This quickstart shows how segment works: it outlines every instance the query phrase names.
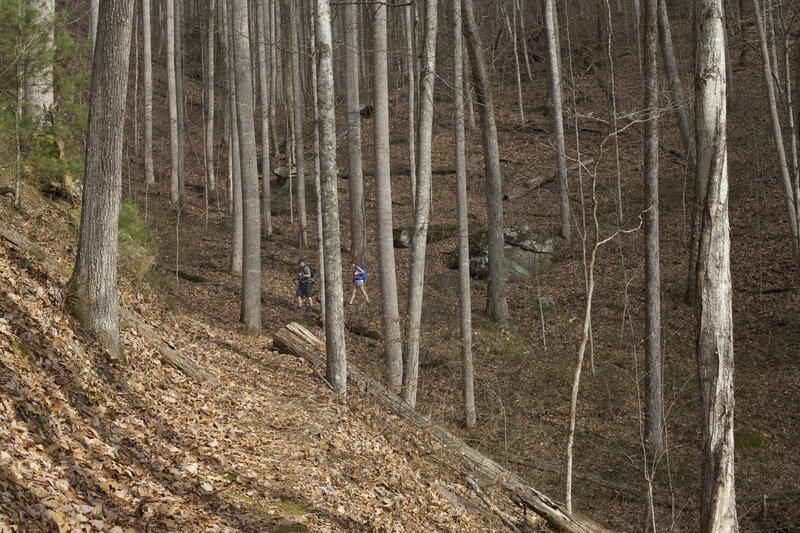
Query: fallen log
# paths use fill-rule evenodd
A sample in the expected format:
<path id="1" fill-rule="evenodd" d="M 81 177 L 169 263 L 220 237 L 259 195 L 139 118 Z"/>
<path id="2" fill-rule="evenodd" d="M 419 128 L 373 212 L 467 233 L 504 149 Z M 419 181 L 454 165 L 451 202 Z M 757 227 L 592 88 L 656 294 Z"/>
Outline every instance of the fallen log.
<path id="1" fill-rule="evenodd" d="M 120 319 L 136 330 L 138 334 L 156 346 L 163 361 L 179 370 L 194 380 L 204 382 L 216 386 L 218 381 L 190 359 L 171 346 L 151 327 L 133 313 L 120 306 L 118 310 Z M 64 271 L 64 266 L 49 257 L 44 249 L 20 233 L 0 224 L 0 236 L 9 242 L 33 255 L 42 262 L 49 265 L 63 275 Z"/>
<path id="2" fill-rule="evenodd" d="M 536 189 L 557 179 L 558 174 L 557 172 L 550 175 L 538 175 L 525 181 L 524 184 L 526 190 L 517 195 L 517 199 L 521 198 Z M 582 166 L 586 167 L 594 164 L 595 160 L 594 158 L 590 158 L 582 162 Z M 576 163 L 567 168 L 568 173 L 577 171 L 580 166 Z"/>
<path id="3" fill-rule="evenodd" d="M 518 501 L 541 516 L 551 524 L 565 531 L 579 533 L 608 533 L 607 529 L 577 514 L 569 515 L 562 506 L 544 494 L 526 484 L 524 480 L 468 445 L 462 440 L 411 408 L 397 396 L 388 391 L 384 386 L 364 374 L 352 365 L 348 365 L 348 383 L 354 385 L 405 419 L 417 425 L 427 428 L 431 434 L 439 443 L 452 452 L 459 455 L 482 475 L 499 484 L 506 490 L 513 494 Z M 303 357 L 317 370 L 321 369 L 324 375 L 325 357 L 325 344 L 301 324 L 291 322 L 273 335 L 273 347 L 280 352 Z"/>
<path id="4" fill-rule="evenodd" d="M 161 356 L 163 361 L 169 364 L 182 372 L 194 380 L 207 383 L 213 386 L 218 385 L 218 381 L 190 359 L 182 354 L 162 338 L 158 334 L 152 327 L 148 325 L 134 314 L 121 307 L 120 306 L 119 311 L 120 319 L 126 323 L 141 336 L 156 346 Z"/>

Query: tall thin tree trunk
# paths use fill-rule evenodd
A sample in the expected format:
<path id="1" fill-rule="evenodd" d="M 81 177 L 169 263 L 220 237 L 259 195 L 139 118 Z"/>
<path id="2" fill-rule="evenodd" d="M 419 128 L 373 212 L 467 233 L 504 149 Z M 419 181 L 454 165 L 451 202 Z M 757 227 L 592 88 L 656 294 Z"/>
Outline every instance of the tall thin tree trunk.
<path id="1" fill-rule="evenodd" d="M 342 394 L 346 393 L 347 377 L 343 308 L 343 293 L 340 273 L 341 269 L 340 242 L 337 182 L 335 105 L 332 48 L 332 42 L 329 0 L 317 0 L 317 50 L 319 55 L 318 92 L 320 139 L 320 158 L 322 190 L 323 242 L 325 270 L 328 274 L 324 287 L 326 307 L 325 314 L 326 348 L 327 357 L 326 378 L 333 388 Z"/>
<path id="2" fill-rule="evenodd" d="M 366 249 L 366 237 L 364 193 L 362 163 L 360 111 L 359 94 L 359 66 L 358 11 L 361 6 L 353 2 L 344 5 L 345 75 L 345 89 L 346 111 L 348 168 L 349 211 L 350 215 L 351 253 L 353 260 L 361 260 Z"/>
<path id="3" fill-rule="evenodd" d="M 30 0 L 30 5 L 35 11 L 37 30 L 42 32 L 43 37 L 38 37 L 41 41 L 38 47 L 41 55 L 35 63 L 36 70 L 32 72 L 28 70 L 25 74 L 24 87 L 24 93 L 26 113 L 34 123 L 41 125 L 46 116 L 52 109 L 54 102 L 53 82 L 54 38 L 55 14 L 55 0 Z"/>
<path id="4" fill-rule="evenodd" d="M 99 16 L 99 12 L 100 0 L 90 0 L 90 28 L 92 48 L 92 57 L 94 54 L 97 35 L 98 22 Z"/>
<path id="5" fill-rule="evenodd" d="M 231 170 L 230 187 L 231 209 L 231 247 L 229 259 L 229 273 L 233 275 L 241 275 L 243 262 L 243 217 L 242 212 L 243 206 L 241 161 L 239 143 L 240 145 L 237 111 L 237 95 L 235 73 L 234 48 L 234 38 L 232 34 L 232 22 L 228 7 L 228 0 L 222 2 L 228 77 L 228 113 L 230 129 L 230 142 L 229 157 Z"/>
<path id="6" fill-rule="evenodd" d="M 491 82 L 483 53 L 483 46 L 476 19 L 472 0 L 462 0 L 464 23 L 464 30 L 477 89 L 477 96 L 480 114 L 484 164 L 486 177 L 486 192 L 488 227 L 488 255 L 489 271 L 487 293 L 487 312 L 491 320 L 500 323 L 505 323 L 509 320 L 505 286 L 506 278 L 504 259 L 504 234 L 502 192 L 502 177 L 499 161 L 499 152 Z"/>
<path id="7" fill-rule="evenodd" d="M 473 101 L 473 93 L 474 93 L 472 80 L 471 67 L 468 53 L 463 53 L 464 93 L 466 99 L 467 105 L 468 123 L 470 131 L 474 131 L 477 127 L 476 122 Z M 462 36 L 462 50 L 465 50 L 466 44 Z"/>
<path id="8" fill-rule="evenodd" d="M 393 242 L 392 197 L 390 164 L 389 116 L 388 99 L 388 83 L 387 6 L 378 4 L 375 8 L 373 27 L 373 92 L 374 118 L 373 139 L 375 178 L 375 199 L 377 255 L 381 297 L 381 313 L 384 342 L 384 358 L 387 386 L 393 393 L 400 394 L 403 377 L 403 359 L 395 261 Z"/>
<path id="9" fill-rule="evenodd" d="M 425 271 L 425 257 L 430 210 L 431 184 L 431 154 L 436 57 L 437 19 L 438 0 L 426 0 L 425 11 L 425 36 L 423 54 L 422 87 L 420 95 L 420 120 L 418 146 L 419 146 L 417 175 L 418 179 L 414 224 L 414 234 L 412 238 L 407 312 L 408 318 L 406 334 L 406 344 L 403 360 L 403 398 L 410 407 L 415 408 L 418 382 L 420 329 Z"/>
<path id="10" fill-rule="evenodd" d="M 175 64 L 177 111 L 178 127 L 178 179 L 179 201 L 179 209 L 183 208 L 185 192 L 185 109 L 186 101 L 184 87 L 183 62 L 183 34 L 184 0 L 175 0 Z"/>
<path id="11" fill-rule="evenodd" d="M 726 133 L 725 63 L 722 11 L 722 0 L 698 0 L 695 5 L 696 66 L 695 79 L 696 94 L 697 178 L 708 184 L 702 213 L 696 289 L 697 358 L 701 400 L 702 464 L 700 531 L 725 533 L 738 531 L 734 482 L 734 368 L 731 276 Z M 759 21 L 762 44 L 762 51 L 766 52 L 763 23 Z M 759 0 L 754 0 L 755 11 L 759 13 Z"/>
<path id="12" fill-rule="evenodd" d="M 472 350 L 472 334 L 471 295 L 469 265 L 469 238 L 467 182 L 466 169 L 463 88 L 463 62 L 461 0 L 453 0 L 453 30 L 454 48 L 453 63 L 455 154 L 458 231 L 459 269 L 459 294 L 461 338 L 462 374 L 465 426 L 472 428 L 476 423 Z"/>
<path id="13" fill-rule="evenodd" d="M 122 180 L 122 153 L 134 0 L 106 0 L 101 5 L 91 85 L 88 136 L 85 155 L 82 201 L 82 212 L 76 259 L 72 276 L 68 284 L 70 308 L 85 330 L 96 338 L 110 353 L 113 359 L 125 360 L 119 334 L 117 278 L 117 242 Z"/>
<path id="14" fill-rule="evenodd" d="M 289 29 L 291 40 L 292 92 L 293 96 L 294 134 L 295 161 L 297 185 L 297 198 L 299 225 L 299 248 L 304 249 L 307 245 L 308 240 L 307 231 L 306 200 L 305 185 L 304 143 L 303 126 L 304 96 L 301 81 L 299 33 L 300 29 L 300 20 L 298 16 L 298 7 L 297 3 L 302 0 L 289 0 L 289 17 L 290 25 Z"/>
<path id="15" fill-rule="evenodd" d="M 278 100 L 278 79 L 280 79 L 278 66 L 278 58 L 276 50 L 277 31 L 276 26 L 277 7 L 274 0 L 269 0 L 269 24 L 270 46 L 270 71 L 271 75 L 270 80 L 271 88 L 270 111 L 270 129 L 272 133 L 274 154 L 277 158 L 280 152 L 279 143 L 276 125 L 276 103 Z"/>
<path id="16" fill-rule="evenodd" d="M 240 157 L 243 233 L 243 260 L 241 306 L 241 318 L 246 334 L 258 335 L 261 330 L 261 245 L 256 142 L 253 107 L 253 85 L 250 54 L 249 18 L 247 0 L 228 0 L 229 4 L 235 78 L 236 104 L 235 112 L 238 132 Z"/>
<path id="17" fill-rule="evenodd" d="M 269 90 L 267 75 L 267 59 L 266 42 L 267 38 L 266 23 L 267 0 L 256 0 L 257 4 L 256 13 L 256 20 L 257 40 L 256 45 L 258 61 L 258 78 L 260 105 L 261 131 L 262 191 L 262 204 L 261 209 L 262 213 L 263 233 L 266 238 L 270 238 L 272 234 L 271 196 L 270 181 L 271 174 L 270 153 L 269 112 L 270 107 Z"/>
<path id="18" fill-rule="evenodd" d="M 175 31 L 176 21 L 176 0 L 166 0 L 166 36 L 167 44 L 166 48 L 167 90 L 169 117 L 170 145 L 170 202 L 176 207 L 179 203 L 179 164 L 178 101 L 176 86 L 176 73 L 175 69 L 176 41 Z"/>
<path id="19" fill-rule="evenodd" d="M 151 26 L 151 0 L 142 0 L 143 38 L 143 67 L 144 99 L 144 152 L 145 184 L 148 186 L 155 183 L 153 164 L 153 92 L 152 59 Z"/>
<path id="20" fill-rule="evenodd" d="M 559 44 L 556 40 L 555 28 L 557 24 L 557 13 L 555 7 L 554 0 L 545 0 L 545 28 L 548 44 L 548 80 L 554 129 L 554 138 L 556 150 L 556 157 L 560 203 L 561 236 L 566 239 L 571 238 L 571 215 L 567 179 L 567 171 L 563 122 L 561 79 L 561 67 L 557 50 Z"/>
<path id="21" fill-rule="evenodd" d="M 644 20 L 645 24 L 644 49 L 644 82 L 645 98 L 644 105 L 646 116 L 643 142 L 644 152 L 645 226 L 645 336 L 646 410 L 645 422 L 648 446 L 654 462 L 659 460 L 664 451 L 661 364 L 660 284 L 659 215 L 658 183 L 659 179 L 658 113 L 657 14 L 659 0 L 644 0 Z"/>
<path id="22" fill-rule="evenodd" d="M 310 24 L 311 72 L 312 96 L 314 115 L 314 142 L 315 164 L 315 183 L 317 218 L 317 231 L 319 266 L 318 277 L 321 290 L 319 291 L 322 323 L 325 324 L 326 318 L 325 310 L 326 306 L 325 289 L 325 270 L 323 236 L 322 209 L 321 176 L 320 147 L 319 102 L 316 43 L 316 28 L 317 10 L 313 0 L 308 1 L 313 6 L 312 10 L 314 14 Z"/>
<path id="23" fill-rule="evenodd" d="M 776 100 L 776 91 L 768 47 L 765 26 L 759 0 L 753 0 L 757 28 L 761 45 L 763 70 L 773 133 L 782 180 L 792 243 L 795 263 L 800 266 L 800 245 L 797 216 L 794 205 L 793 198 L 792 182 L 787 161 Z"/>
<path id="24" fill-rule="evenodd" d="M 416 103 L 415 98 L 417 86 L 415 77 L 416 65 L 414 57 L 414 13 L 415 5 L 408 3 L 403 11 L 404 17 L 405 38 L 406 50 L 405 49 L 408 90 L 408 105 L 407 134 L 410 184 L 411 190 L 412 206 L 415 206 L 417 181 L 416 170 L 416 120 L 415 116 L 416 110 Z"/>
<path id="25" fill-rule="evenodd" d="M 515 67 L 517 86 L 518 111 L 520 116 L 520 123 L 524 125 L 525 121 L 523 102 L 521 73 L 517 40 L 517 21 L 516 19 L 517 13 L 515 8 L 512 4 L 512 18 L 510 21 L 508 14 L 505 15 L 506 24 L 508 28 L 512 41 L 515 63 Z"/>

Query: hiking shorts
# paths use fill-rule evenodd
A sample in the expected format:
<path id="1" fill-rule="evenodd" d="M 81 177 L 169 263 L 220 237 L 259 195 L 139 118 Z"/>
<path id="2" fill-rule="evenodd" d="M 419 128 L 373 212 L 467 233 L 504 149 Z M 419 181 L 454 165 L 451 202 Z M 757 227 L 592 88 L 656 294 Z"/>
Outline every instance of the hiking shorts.
<path id="1" fill-rule="evenodd" d="M 296 294 L 297 297 L 303 297 L 308 298 L 312 297 L 313 293 L 313 283 L 310 282 L 306 283 L 299 283 L 297 287 Z"/>
<path id="2" fill-rule="evenodd" d="M 364 286 L 365 282 L 365 280 L 361 279 L 355 279 L 354 281 L 353 279 L 352 286 L 355 287 L 359 287 Z"/>

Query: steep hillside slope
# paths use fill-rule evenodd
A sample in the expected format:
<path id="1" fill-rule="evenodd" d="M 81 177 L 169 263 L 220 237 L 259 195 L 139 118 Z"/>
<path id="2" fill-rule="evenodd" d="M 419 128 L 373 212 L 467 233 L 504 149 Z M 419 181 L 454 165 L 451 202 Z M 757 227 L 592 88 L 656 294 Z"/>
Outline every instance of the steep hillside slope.
<path id="1" fill-rule="evenodd" d="M 162 336 L 220 380 L 217 387 L 197 383 L 162 362 L 152 345 L 125 327 L 122 340 L 131 362 L 126 368 L 109 364 L 101 350 L 81 334 L 79 326 L 62 311 L 64 277 L 55 265 L 3 241 L 0 251 L 0 529 L 79 531 L 179 530 L 312 531 L 374 530 L 411 531 L 474 531 L 502 529 L 502 524 L 469 488 L 460 473 L 464 467 L 433 444 L 427 432 L 410 427 L 354 392 L 346 399 L 330 391 L 304 361 L 270 351 L 268 338 L 251 339 L 188 315 L 159 315 L 147 294 L 123 294 L 122 302 L 154 325 Z M 23 230 L 31 226 L 20 215 L 3 211 L 3 221 Z M 50 229 L 64 222 L 53 220 Z M 508 506 L 502 497 L 496 504 Z"/>

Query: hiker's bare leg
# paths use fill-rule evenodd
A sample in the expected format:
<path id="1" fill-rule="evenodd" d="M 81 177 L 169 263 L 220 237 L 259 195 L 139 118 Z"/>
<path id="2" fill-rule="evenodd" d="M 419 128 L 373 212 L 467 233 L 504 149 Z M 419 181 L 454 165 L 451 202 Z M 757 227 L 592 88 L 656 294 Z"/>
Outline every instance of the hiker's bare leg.
<path id="1" fill-rule="evenodd" d="M 356 296 L 356 288 L 355 285 L 352 289 L 351 294 L 350 301 L 349 299 L 349 304 L 352 305 Z"/>
<path id="2" fill-rule="evenodd" d="M 368 294 L 366 290 L 365 285 L 361 285 L 360 287 L 361 291 L 362 292 L 367 303 L 368 304 L 370 303 Z"/>

